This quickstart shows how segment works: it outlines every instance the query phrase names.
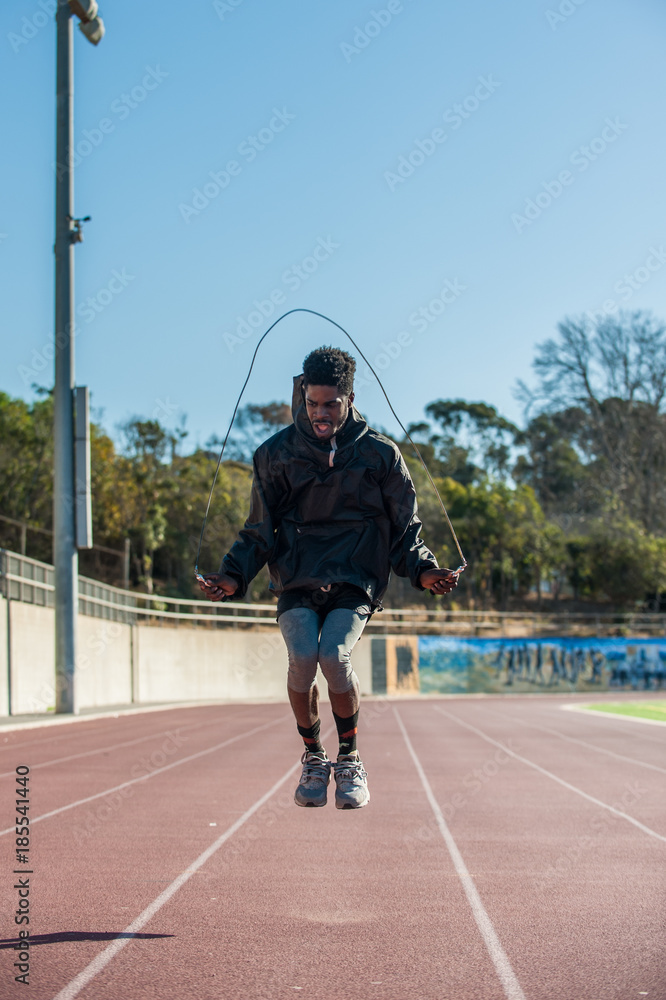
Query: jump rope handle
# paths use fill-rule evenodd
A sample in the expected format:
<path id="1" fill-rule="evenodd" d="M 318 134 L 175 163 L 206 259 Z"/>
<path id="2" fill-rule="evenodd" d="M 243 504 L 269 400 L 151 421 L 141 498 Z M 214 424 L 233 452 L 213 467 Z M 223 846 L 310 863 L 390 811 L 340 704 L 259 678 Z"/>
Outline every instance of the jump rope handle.
<path id="1" fill-rule="evenodd" d="M 467 566 L 467 562 L 466 561 L 455 570 L 451 571 L 455 576 L 459 577 L 460 573 L 464 572 Z M 429 593 L 433 596 L 438 596 L 433 590 L 429 590 Z"/>
<path id="2" fill-rule="evenodd" d="M 195 578 L 201 583 L 206 585 L 206 581 L 204 576 L 197 570 L 195 570 Z M 228 600 L 228 596 L 226 594 L 220 598 L 220 601 L 215 603 L 222 603 Z"/>

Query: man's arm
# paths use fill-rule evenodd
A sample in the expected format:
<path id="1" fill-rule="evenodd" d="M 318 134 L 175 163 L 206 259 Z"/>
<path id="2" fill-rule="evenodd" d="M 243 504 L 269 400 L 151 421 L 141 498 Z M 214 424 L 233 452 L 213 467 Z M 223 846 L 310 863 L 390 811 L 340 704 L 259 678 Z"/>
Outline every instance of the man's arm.
<path id="1" fill-rule="evenodd" d="M 269 498 L 271 491 L 262 475 L 263 463 L 256 452 L 253 462 L 253 479 L 249 514 L 244 526 L 228 554 L 224 557 L 219 573 L 206 575 L 204 584 L 200 583 L 201 589 L 208 598 L 214 601 L 218 601 L 230 596 L 241 598 L 246 594 L 249 585 L 268 559 L 273 548 L 275 529 L 274 516 Z"/>
<path id="2" fill-rule="evenodd" d="M 411 477 L 402 456 L 398 453 L 383 486 L 384 496 L 392 527 L 390 557 L 391 567 L 397 575 L 409 578 L 416 589 L 428 589 L 435 594 L 449 593 L 459 583 L 457 574 L 447 569 L 439 568 L 437 560 L 420 537 L 422 523 L 418 517 L 416 493 Z"/>

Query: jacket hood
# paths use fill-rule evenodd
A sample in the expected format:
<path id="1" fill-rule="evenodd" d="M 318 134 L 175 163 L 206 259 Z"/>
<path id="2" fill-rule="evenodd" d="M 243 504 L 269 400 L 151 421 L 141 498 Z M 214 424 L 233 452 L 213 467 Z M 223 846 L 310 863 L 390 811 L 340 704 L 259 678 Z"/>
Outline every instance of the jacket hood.
<path id="1" fill-rule="evenodd" d="M 293 377 L 292 408 L 292 415 L 297 433 L 311 445 L 315 446 L 318 450 L 328 452 L 330 448 L 330 441 L 320 441 L 313 431 L 306 411 L 303 394 L 303 374 Z M 366 421 L 352 403 L 346 422 L 335 436 L 338 449 L 345 447 L 356 441 L 367 432 L 368 426 Z"/>

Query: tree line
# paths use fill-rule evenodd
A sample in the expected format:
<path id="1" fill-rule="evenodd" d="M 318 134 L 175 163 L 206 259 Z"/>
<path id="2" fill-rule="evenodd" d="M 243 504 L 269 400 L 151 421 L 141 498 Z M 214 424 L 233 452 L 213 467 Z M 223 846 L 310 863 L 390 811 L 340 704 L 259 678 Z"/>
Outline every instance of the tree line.
<path id="1" fill-rule="evenodd" d="M 616 606 L 655 605 L 666 586 L 666 326 L 647 312 L 564 319 L 554 337 L 536 347 L 533 384 L 516 388 L 526 414 L 522 427 L 509 421 L 488 403 L 451 399 L 434 400 L 426 407 L 423 420 L 408 427 L 437 484 L 455 526 L 469 565 L 453 598 L 459 606 L 511 607 L 527 599 L 563 598 L 612 602 Z M 81 555 L 81 572 L 119 584 L 124 539 L 131 539 L 131 586 L 172 595 L 199 596 L 192 577 L 203 512 L 217 462 L 218 438 L 187 454 L 184 422 L 174 432 L 155 419 L 134 418 L 123 425 L 117 444 L 99 424 L 92 425 L 93 532 L 96 545 L 118 551 L 118 558 L 100 548 Z M 0 515 L 48 531 L 52 524 L 52 397 L 46 389 L 32 404 L 0 392 Z M 246 405 L 239 413 L 218 478 L 200 561 L 203 570 L 215 570 L 243 523 L 248 508 L 252 454 L 258 443 L 292 421 L 287 403 L 275 402 L 264 405 Z M 445 566 L 459 563 L 441 509 L 408 440 L 397 439 L 416 484 L 425 539 Z M 385 602 L 396 606 L 430 601 L 396 578 Z M 51 561 L 49 534 L 27 531 L 27 554 Z M 0 519 L 0 544 L 16 549 L 19 528 Z M 263 572 L 251 589 L 252 600 L 267 598 L 267 575 Z"/>

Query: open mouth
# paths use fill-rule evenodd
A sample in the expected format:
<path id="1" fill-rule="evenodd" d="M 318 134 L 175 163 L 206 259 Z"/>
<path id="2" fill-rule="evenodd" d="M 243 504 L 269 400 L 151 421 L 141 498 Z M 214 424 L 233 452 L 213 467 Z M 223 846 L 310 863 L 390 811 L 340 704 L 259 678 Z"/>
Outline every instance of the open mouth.
<path id="1" fill-rule="evenodd" d="M 322 421 L 317 421 L 312 424 L 313 428 L 318 435 L 322 436 L 328 434 L 331 428 L 331 423 Z"/>

